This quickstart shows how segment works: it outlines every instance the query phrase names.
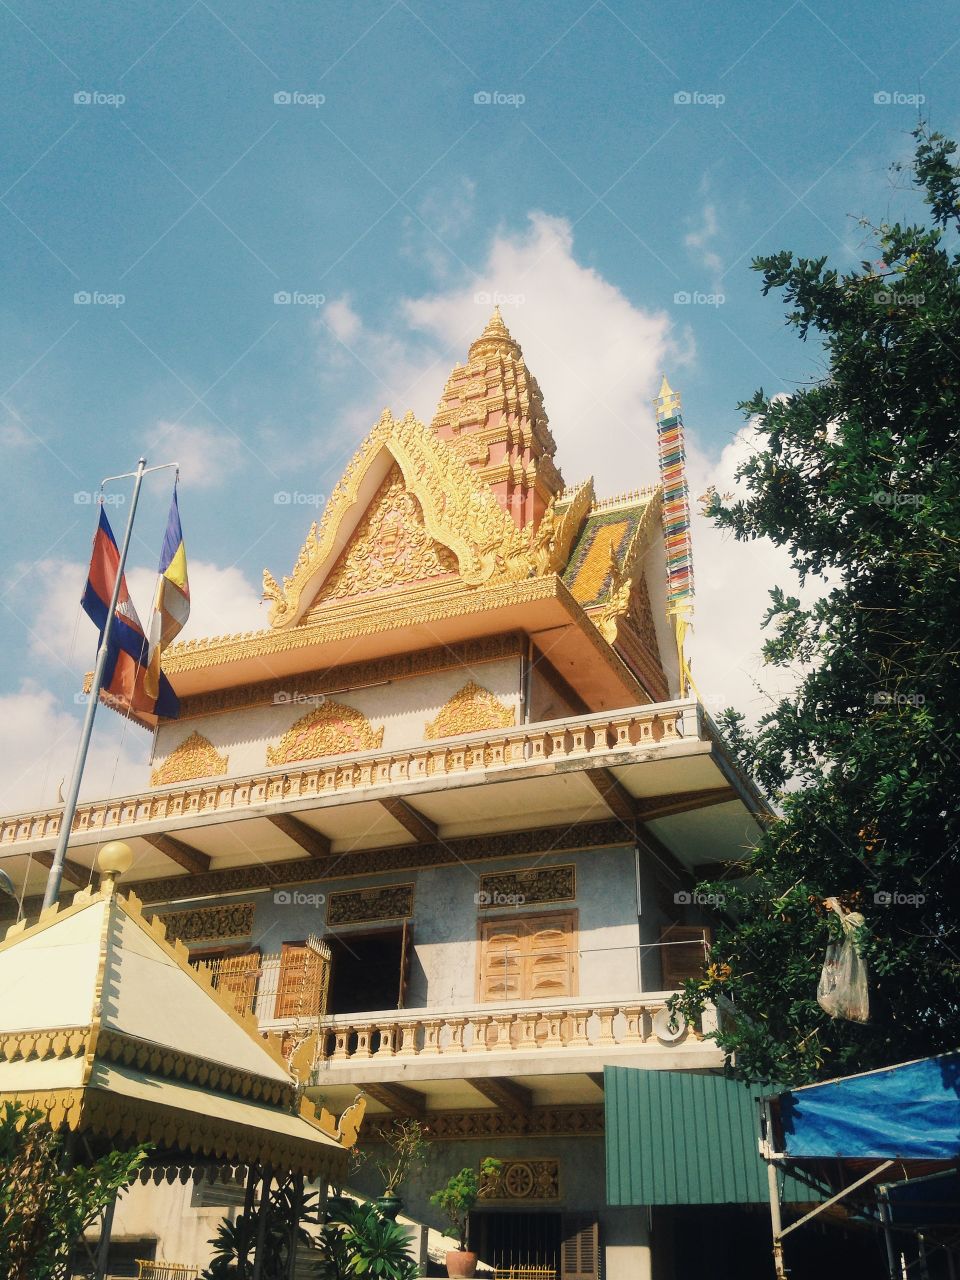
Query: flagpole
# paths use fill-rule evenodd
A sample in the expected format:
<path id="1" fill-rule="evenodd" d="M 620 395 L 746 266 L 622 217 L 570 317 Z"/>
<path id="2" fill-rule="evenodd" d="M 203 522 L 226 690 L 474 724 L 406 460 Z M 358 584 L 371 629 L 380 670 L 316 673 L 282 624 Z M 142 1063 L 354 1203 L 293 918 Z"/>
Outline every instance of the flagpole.
<path id="1" fill-rule="evenodd" d="M 108 654 L 108 647 L 123 579 L 126 559 L 143 478 L 146 469 L 146 458 L 140 457 L 136 469 L 130 510 L 119 554 L 119 560 L 109 606 L 98 652 L 72 775 L 66 796 L 57 843 L 45 890 L 43 905 L 44 910 L 58 902 L 65 859 L 75 814 L 82 775 L 88 751 Z"/>

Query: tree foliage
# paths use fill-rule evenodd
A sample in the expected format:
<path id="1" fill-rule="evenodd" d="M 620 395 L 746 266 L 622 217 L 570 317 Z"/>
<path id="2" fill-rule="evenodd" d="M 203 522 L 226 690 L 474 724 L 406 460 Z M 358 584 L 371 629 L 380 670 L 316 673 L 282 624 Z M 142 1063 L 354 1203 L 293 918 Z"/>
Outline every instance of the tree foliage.
<path id="1" fill-rule="evenodd" d="M 72 1164 L 65 1159 L 63 1135 L 51 1129 L 41 1111 L 6 1102 L 0 1110 L 0 1274 L 8 1280 L 60 1280 L 68 1275 L 69 1256 L 85 1232 L 119 1192 L 130 1185 L 149 1150 L 143 1146 L 127 1151 L 113 1151 L 88 1164 Z"/>
<path id="2" fill-rule="evenodd" d="M 812 604 L 772 589 L 764 651 L 767 662 L 803 671 L 795 693 L 779 701 L 752 731 L 730 710 L 721 721 L 733 750 L 778 808 L 738 881 L 701 886 L 726 898 L 727 923 L 719 928 L 705 980 L 689 984 L 680 1005 L 692 1017 L 708 998 L 728 1011 L 716 1037 L 742 1076 L 791 1084 L 880 1066 L 952 1048 L 960 1041 L 960 897 L 957 893 L 960 832 L 960 665 L 958 659 L 960 523 L 960 175 L 953 142 L 920 126 L 908 177 L 931 210 L 925 225 L 863 224 L 876 256 L 843 275 L 822 258 L 806 259 L 785 251 L 755 261 L 765 293 L 781 292 L 799 339 L 819 341 L 829 367 L 825 378 L 788 396 L 770 398 L 761 390 L 740 406 L 755 426 L 757 449 L 738 471 L 746 496 L 736 502 L 712 496 L 708 513 L 740 541 L 764 537 L 787 549 L 801 580 L 821 587 Z M 822 904 L 831 894 L 866 917 L 857 944 L 869 967 L 871 1015 L 866 1025 L 829 1018 L 816 1003 L 817 979 L 827 943 L 839 934 L 839 922 Z"/>
<path id="3" fill-rule="evenodd" d="M 413 1280 L 419 1269 L 409 1251 L 410 1245 L 408 1231 L 395 1222 L 381 1216 L 375 1205 L 347 1200 L 330 1212 L 317 1242 L 319 1259 L 314 1271 L 319 1280 L 352 1280 L 356 1277 L 371 1277 L 375 1280 Z"/>

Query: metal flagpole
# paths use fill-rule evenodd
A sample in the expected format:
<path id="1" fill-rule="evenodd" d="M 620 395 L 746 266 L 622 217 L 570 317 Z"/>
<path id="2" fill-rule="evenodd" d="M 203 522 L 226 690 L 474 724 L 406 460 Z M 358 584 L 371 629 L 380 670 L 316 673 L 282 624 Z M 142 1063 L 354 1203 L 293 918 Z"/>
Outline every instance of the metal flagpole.
<path id="1" fill-rule="evenodd" d="M 58 901 L 67 849 L 72 829 L 83 770 L 88 750 L 108 653 L 108 646 L 112 630 L 143 477 L 147 472 L 146 459 L 141 456 L 135 472 L 106 478 L 112 480 L 134 477 L 134 483 L 130 510 L 119 554 L 119 560 L 105 624 L 97 656 L 90 693 L 72 774 L 64 805 L 55 853 L 48 875 L 43 904 L 44 910 Z M 178 464 L 172 463 L 150 468 L 150 472 Z"/>

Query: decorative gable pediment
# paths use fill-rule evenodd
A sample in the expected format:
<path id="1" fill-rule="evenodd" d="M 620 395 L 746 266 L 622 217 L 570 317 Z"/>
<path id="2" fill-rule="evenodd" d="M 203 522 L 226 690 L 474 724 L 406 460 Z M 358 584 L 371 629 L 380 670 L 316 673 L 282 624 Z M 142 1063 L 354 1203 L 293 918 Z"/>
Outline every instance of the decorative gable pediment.
<path id="1" fill-rule="evenodd" d="M 449 445 L 410 414 L 397 421 L 387 409 L 351 461 L 331 496 L 320 522 L 312 526 L 293 571 L 280 586 L 268 571 L 264 571 L 264 594 L 272 603 L 270 622 L 276 628 L 302 623 L 310 607 L 320 597 L 329 578 L 345 563 L 342 558 L 364 518 L 369 514 L 395 465 L 403 478 L 405 498 L 415 498 L 428 539 L 451 552 L 460 581 L 467 587 L 526 579 L 535 573 L 529 530 L 519 530 L 489 487 Z M 434 549 L 438 565 L 446 558 Z M 354 557 L 352 573 L 356 571 L 358 558 Z"/>
<path id="2" fill-rule="evenodd" d="M 430 580 L 455 577 L 458 572 L 458 559 L 451 549 L 429 534 L 419 500 L 408 490 L 400 466 L 394 462 L 351 538 L 307 611 L 306 621 L 319 620 L 320 612 L 328 606 L 410 587 Z"/>

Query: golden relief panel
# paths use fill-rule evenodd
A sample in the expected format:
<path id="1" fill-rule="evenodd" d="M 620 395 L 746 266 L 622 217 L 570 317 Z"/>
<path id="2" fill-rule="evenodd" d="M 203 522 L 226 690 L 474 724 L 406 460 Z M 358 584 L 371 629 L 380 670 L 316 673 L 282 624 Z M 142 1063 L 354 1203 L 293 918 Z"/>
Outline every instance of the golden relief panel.
<path id="1" fill-rule="evenodd" d="M 228 766 L 228 757 L 220 755 L 207 738 L 195 731 L 175 748 L 151 774 L 151 786 L 159 786 L 187 781 L 199 778 L 222 776 L 226 774 Z"/>
<path id="2" fill-rule="evenodd" d="M 284 734 L 277 745 L 267 747 L 267 765 L 277 765 L 379 749 L 382 745 L 384 726 L 374 729 L 367 718 L 358 710 L 335 701 L 328 701 L 302 717 Z"/>
<path id="3" fill-rule="evenodd" d="M 560 1199 L 559 1159 L 542 1159 L 538 1160 L 504 1160 L 497 1176 L 486 1185 L 480 1197 L 484 1200 L 507 1201 L 556 1201 Z"/>
<path id="4" fill-rule="evenodd" d="M 369 510 L 317 596 L 306 619 L 312 620 L 312 612 L 318 605 L 385 591 L 442 576 L 454 576 L 458 570 L 458 560 L 451 550 L 431 537 L 426 528 L 420 503 L 407 489 L 400 467 L 395 462 L 374 498 Z"/>
<path id="5" fill-rule="evenodd" d="M 480 732 L 513 726 L 515 722 L 515 709 L 504 704 L 490 691 L 471 680 L 452 696 L 433 720 L 425 725 L 424 736 L 428 741 L 470 732 Z"/>

